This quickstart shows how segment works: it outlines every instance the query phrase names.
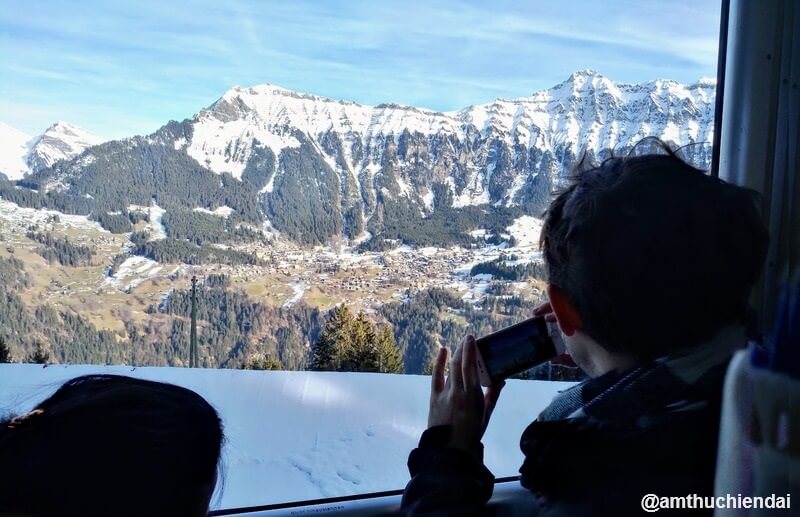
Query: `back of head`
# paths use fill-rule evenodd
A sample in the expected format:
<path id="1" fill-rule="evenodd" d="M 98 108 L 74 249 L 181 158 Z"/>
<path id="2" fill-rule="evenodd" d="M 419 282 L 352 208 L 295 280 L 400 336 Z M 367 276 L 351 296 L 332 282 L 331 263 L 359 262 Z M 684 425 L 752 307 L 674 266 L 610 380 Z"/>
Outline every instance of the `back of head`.
<path id="1" fill-rule="evenodd" d="M 584 332 L 608 350 L 648 359 L 710 340 L 721 328 L 746 321 L 750 291 L 760 274 L 766 253 L 768 236 L 759 214 L 757 193 L 707 175 L 686 163 L 663 145 L 663 153 L 613 158 L 577 173 L 573 183 L 555 199 L 547 213 L 541 240 L 550 283 L 565 292 L 581 316 Z"/>
<path id="2" fill-rule="evenodd" d="M 192 391 L 178 386 L 114 375 L 90 375 L 70 380 L 29 414 L 0 424 L 0 513 L 11 512 L 29 516 L 70 515 L 167 515 L 184 516 L 205 515 L 215 481 L 223 436 L 221 422 L 215 410 L 201 397 Z"/>

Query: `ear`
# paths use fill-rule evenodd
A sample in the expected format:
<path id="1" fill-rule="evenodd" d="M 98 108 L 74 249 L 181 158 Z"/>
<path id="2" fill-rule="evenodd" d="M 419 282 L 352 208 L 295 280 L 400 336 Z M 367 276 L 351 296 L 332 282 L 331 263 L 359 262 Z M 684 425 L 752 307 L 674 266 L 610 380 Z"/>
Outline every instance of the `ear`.
<path id="1" fill-rule="evenodd" d="M 583 326 L 581 318 L 574 305 L 565 292 L 556 286 L 552 285 L 548 285 L 547 290 L 551 306 L 556 316 L 560 328 L 563 333 L 568 336 L 572 336 L 577 330 L 582 330 Z"/>

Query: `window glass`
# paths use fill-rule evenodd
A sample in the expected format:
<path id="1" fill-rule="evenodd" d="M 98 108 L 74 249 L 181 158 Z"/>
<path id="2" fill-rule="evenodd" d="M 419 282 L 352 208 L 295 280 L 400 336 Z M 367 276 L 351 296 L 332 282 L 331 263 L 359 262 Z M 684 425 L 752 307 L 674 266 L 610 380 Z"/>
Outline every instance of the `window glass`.
<path id="1" fill-rule="evenodd" d="M 227 428 L 223 492 L 214 500 L 217 507 L 247 506 L 402 488 L 407 481 L 406 456 L 425 428 L 430 368 L 438 346 L 454 347 L 465 334 L 483 335 L 527 318 L 542 299 L 546 283 L 537 239 L 551 195 L 585 152 L 591 160 L 627 150 L 645 136 L 686 148 L 683 155 L 701 168 L 710 168 L 720 1 L 364 2 L 19 2 L 0 0 L 0 336 L 10 361 L 74 366 L 42 369 L 2 366 L 0 406 L 23 411 L 38 387 L 100 369 L 177 383 L 196 389 L 220 410 Z M 507 387 L 486 437 L 486 462 L 497 477 L 515 475 L 523 458 L 516 445 L 522 431 L 566 381 L 580 381 L 581 371 L 564 364 L 545 364 L 525 373 Z"/>

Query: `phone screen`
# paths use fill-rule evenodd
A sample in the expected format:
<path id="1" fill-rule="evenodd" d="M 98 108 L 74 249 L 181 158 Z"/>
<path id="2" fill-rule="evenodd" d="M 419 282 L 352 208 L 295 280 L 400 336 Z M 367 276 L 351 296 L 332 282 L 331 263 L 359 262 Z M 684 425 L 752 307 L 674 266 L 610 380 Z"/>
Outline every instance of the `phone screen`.
<path id="1" fill-rule="evenodd" d="M 556 350 L 544 317 L 531 318 L 514 325 L 475 340 L 481 357 L 479 365 L 481 381 L 484 386 L 522 372 L 555 356 Z"/>

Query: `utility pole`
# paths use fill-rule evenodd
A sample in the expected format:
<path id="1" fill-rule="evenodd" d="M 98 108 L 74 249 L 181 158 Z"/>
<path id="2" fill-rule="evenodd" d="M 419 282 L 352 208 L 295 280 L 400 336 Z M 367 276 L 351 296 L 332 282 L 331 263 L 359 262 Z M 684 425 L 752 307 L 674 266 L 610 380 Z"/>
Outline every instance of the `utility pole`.
<path id="1" fill-rule="evenodd" d="M 196 318 L 196 289 L 197 279 L 194 275 L 191 280 L 192 287 L 191 294 L 191 320 L 190 339 L 189 362 L 189 367 L 198 367 L 197 339 Z"/>

